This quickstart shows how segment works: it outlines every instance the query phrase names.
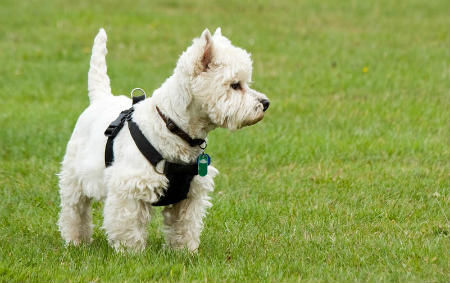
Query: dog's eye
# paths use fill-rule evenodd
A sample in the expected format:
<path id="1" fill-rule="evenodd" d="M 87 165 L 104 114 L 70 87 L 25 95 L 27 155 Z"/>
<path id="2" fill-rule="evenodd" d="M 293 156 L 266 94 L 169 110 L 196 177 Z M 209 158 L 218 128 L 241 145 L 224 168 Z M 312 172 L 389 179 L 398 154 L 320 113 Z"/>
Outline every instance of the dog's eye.
<path id="1" fill-rule="evenodd" d="M 232 89 L 233 88 L 235 90 L 239 90 L 241 89 L 241 85 L 240 82 L 235 82 L 237 83 L 233 83 L 230 85 Z"/>

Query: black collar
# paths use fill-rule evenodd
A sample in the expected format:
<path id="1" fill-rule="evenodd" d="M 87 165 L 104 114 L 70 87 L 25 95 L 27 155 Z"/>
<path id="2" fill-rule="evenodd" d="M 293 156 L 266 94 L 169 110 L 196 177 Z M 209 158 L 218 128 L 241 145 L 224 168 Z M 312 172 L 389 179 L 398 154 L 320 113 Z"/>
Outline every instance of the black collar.
<path id="1" fill-rule="evenodd" d="M 191 146 L 199 146 L 207 142 L 203 139 L 192 139 L 187 133 L 177 126 L 173 120 L 163 114 L 158 107 L 157 105 L 156 107 L 157 111 L 160 116 L 165 123 L 168 130 L 174 134 L 178 136 L 188 143 Z"/>

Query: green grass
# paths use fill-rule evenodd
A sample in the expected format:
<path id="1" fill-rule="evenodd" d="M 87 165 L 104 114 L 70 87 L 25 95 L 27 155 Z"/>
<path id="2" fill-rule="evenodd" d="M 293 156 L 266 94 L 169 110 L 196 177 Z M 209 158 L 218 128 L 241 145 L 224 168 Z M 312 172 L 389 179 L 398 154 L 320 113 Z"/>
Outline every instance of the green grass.
<path id="1" fill-rule="evenodd" d="M 375 1 L 255 1 L 249 4 L 244 1 L 83 1 L 1 0 L 0 9 L 0 282 L 50 282 L 223 281 L 414 282 L 448 282 L 450 274 L 450 37 L 450 4 L 447 0 Z M 127 93 L 136 86 L 151 92 L 170 75 L 179 55 L 206 26 L 212 31 L 218 26 L 236 44 L 253 53 L 255 87 L 268 95 L 272 103 L 264 120 L 257 125 L 235 133 L 220 129 L 211 133 L 208 151 L 221 174 L 216 178 L 216 190 L 212 195 L 214 205 L 209 211 L 198 255 L 164 249 L 159 208 L 149 228 L 148 247 L 141 255 L 114 254 L 100 228 L 102 204 L 94 205 L 95 230 L 93 244 L 86 246 L 65 248 L 56 227 L 59 202 L 56 172 L 77 117 L 87 105 L 87 72 L 92 40 L 101 25 L 109 32 L 108 61 L 113 93 Z"/>

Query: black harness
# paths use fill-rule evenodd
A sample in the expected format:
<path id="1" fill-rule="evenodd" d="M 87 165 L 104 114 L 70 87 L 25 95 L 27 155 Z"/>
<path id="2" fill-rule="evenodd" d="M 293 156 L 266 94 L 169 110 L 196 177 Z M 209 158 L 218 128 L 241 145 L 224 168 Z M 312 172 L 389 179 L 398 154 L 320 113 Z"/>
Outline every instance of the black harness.
<path id="1" fill-rule="evenodd" d="M 123 127 L 126 121 L 127 122 L 130 133 L 135 143 L 139 150 L 150 163 L 156 168 L 158 163 L 164 159 L 161 155 L 146 138 L 141 131 L 136 123 L 132 119 L 133 107 L 130 108 L 121 112 L 117 119 L 111 123 L 104 133 L 108 138 L 105 149 L 105 166 L 107 167 L 111 166 L 114 160 L 113 143 L 114 139 Z M 164 166 L 163 173 L 169 181 L 168 187 L 164 194 L 160 197 L 158 201 L 152 204 L 154 206 L 163 206 L 177 203 L 182 200 L 186 199 L 189 191 L 191 181 L 195 175 L 198 175 L 198 166 L 196 163 L 187 165 L 172 163 L 166 160 Z M 139 96 L 137 97 L 133 97 L 133 105 L 145 99 L 145 96 Z"/>

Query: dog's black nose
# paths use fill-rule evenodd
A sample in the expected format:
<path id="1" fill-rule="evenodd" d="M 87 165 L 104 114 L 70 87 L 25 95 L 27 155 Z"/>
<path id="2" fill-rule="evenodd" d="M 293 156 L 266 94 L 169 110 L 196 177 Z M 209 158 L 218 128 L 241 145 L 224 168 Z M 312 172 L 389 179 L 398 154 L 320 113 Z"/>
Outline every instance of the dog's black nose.
<path id="1" fill-rule="evenodd" d="M 263 106 L 263 111 L 266 111 L 268 108 L 270 104 L 270 101 L 266 99 L 263 99 L 259 100 L 260 102 Z"/>

